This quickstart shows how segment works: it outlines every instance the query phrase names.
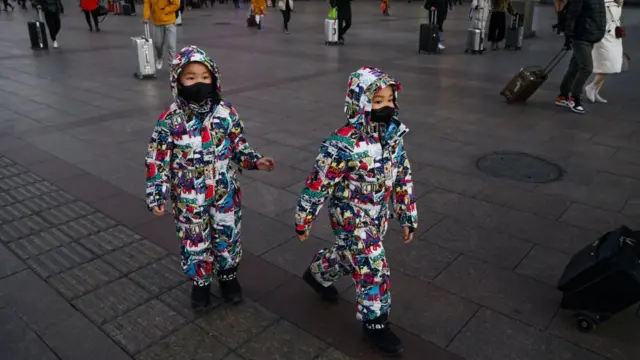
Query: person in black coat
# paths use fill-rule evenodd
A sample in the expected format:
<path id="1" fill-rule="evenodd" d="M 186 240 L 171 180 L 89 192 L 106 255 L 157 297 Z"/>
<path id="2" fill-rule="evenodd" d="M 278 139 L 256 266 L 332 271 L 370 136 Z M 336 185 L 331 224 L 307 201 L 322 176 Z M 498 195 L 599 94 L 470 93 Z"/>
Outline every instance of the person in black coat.
<path id="1" fill-rule="evenodd" d="M 43 11 L 44 16 L 47 27 L 53 44 L 52 43 L 53 48 L 58 48 L 57 36 L 61 28 L 61 21 L 60 14 L 64 11 L 62 4 L 60 0 L 33 0 L 33 2 L 39 10 Z"/>
<path id="2" fill-rule="evenodd" d="M 330 0 L 331 7 L 337 8 L 338 32 L 338 41 L 340 44 L 344 44 L 344 35 L 351 26 L 352 17 L 351 8 L 351 0 Z"/>
<path id="3" fill-rule="evenodd" d="M 443 44 L 442 34 L 443 30 L 443 24 L 446 19 L 449 9 L 452 8 L 453 4 L 450 0 L 426 0 L 424 7 L 430 13 L 434 8 L 436 12 L 436 22 L 439 31 L 438 36 L 438 48 L 442 51 L 445 47 Z"/>

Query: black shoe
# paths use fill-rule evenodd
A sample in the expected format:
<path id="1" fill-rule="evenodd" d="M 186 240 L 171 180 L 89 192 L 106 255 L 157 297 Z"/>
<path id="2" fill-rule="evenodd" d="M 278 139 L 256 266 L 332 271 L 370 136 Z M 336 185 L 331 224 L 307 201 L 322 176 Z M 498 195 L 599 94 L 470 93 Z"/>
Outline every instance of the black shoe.
<path id="1" fill-rule="evenodd" d="M 345 41 L 344 42 L 344 38 L 342 38 L 338 40 L 338 44 L 340 45 L 344 45 Z"/>
<path id="2" fill-rule="evenodd" d="M 389 322 L 387 320 L 387 315 L 383 315 L 373 320 L 363 322 L 363 329 L 365 337 L 368 340 L 379 350 L 386 355 L 398 355 L 402 353 L 404 349 L 403 349 L 401 341 L 392 331 L 389 326 Z"/>
<path id="3" fill-rule="evenodd" d="M 335 302 L 339 300 L 339 293 L 333 284 L 327 287 L 324 286 L 317 281 L 311 273 L 310 269 L 307 269 L 303 275 L 303 280 L 317 292 L 321 296 L 323 300 L 331 302 Z"/>
<path id="4" fill-rule="evenodd" d="M 93 27 L 90 26 L 89 29 L 90 32 L 93 32 Z"/>
<path id="5" fill-rule="evenodd" d="M 206 312 L 212 308 L 211 299 L 210 300 L 211 295 L 210 292 L 211 284 L 201 286 L 193 284 L 192 288 L 191 297 L 191 305 L 193 310 L 197 312 Z"/>
<path id="6" fill-rule="evenodd" d="M 220 288 L 222 294 L 225 301 L 229 303 L 235 304 L 239 304 L 243 300 L 241 287 L 237 278 L 237 267 L 229 269 L 220 271 L 218 276 Z"/>

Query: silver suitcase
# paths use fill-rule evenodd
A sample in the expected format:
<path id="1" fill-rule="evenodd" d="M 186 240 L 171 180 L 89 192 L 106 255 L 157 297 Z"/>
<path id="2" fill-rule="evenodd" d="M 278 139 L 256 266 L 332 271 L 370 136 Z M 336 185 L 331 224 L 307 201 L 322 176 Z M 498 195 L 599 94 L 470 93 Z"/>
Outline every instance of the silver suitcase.
<path id="1" fill-rule="evenodd" d="M 472 19 L 471 27 L 467 31 L 466 45 L 465 49 L 465 53 L 481 54 L 485 51 L 484 45 L 485 29 L 484 8 L 479 8 L 477 9 L 472 9 L 470 14 L 470 18 Z"/>
<path id="2" fill-rule="evenodd" d="M 338 43 L 338 22 L 337 20 L 325 19 L 324 31 L 325 35 L 325 44 L 328 45 L 334 45 Z"/>
<path id="3" fill-rule="evenodd" d="M 139 79 L 151 79 L 156 78 L 155 57 L 155 53 L 153 43 L 150 34 L 149 25 L 145 23 L 144 28 L 145 32 L 143 36 L 132 38 L 133 43 L 136 50 L 137 58 L 137 70 L 133 75 Z"/>
<path id="4" fill-rule="evenodd" d="M 524 29 L 520 15 L 516 14 L 512 19 L 510 26 L 506 29 L 505 44 L 505 49 L 521 50 L 523 45 L 524 33 Z"/>

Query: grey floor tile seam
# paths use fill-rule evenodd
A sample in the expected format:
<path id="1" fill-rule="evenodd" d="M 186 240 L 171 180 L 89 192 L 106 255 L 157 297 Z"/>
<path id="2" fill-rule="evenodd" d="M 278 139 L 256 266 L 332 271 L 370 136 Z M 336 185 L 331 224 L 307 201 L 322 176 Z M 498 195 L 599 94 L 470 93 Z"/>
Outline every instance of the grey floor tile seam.
<path id="1" fill-rule="evenodd" d="M 271 325 L 264 329 L 262 332 L 265 332 L 270 328 L 276 325 L 280 322 L 282 321 L 286 321 L 294 327 L 314 338 L 326 346 L 321 352 L 312 359 L 317 359 L 326 351 L 332 347 L 332 345 L 320 338 L 314 335 L 308 331 L 294 323 L 285 319 L 281 317 L 281 318 L 276 321 Z"/>
<path id="2" fill-rule="evenodd" d="M 442 349 L 448 351 L 449 347 L 462 332 L 481 310 L 485 308 L 486 307 L 480 306 L 479 306 L 477 310 L 473 313 L 473 315 L 469 317 L 465 323 L 459 328 L 449 341 Z M 493 310 L 489 309 L 487 310 L 491 311 Z"/>
<path id="3" fill-rule="evenodd" d="M 23 319 L 21 315 L 13 310 L 13 308 L 10 308 L 14 315 L 15 315 L 22 321 L 24 326 L 34 334 L 45 346 L 56 358 L 60 360 L 64 360 L 59 356 L 53 348 L 51 348 L 47 341 L 37 332 L 37 330 L 32 328 L 28 322 Z M 21 271 L 26 271 L 30 269 L 24 269 Z"/>
<path id="4" fill-rule="evenodd" d="M 531 243 L 533 245 L 524 255 L 510 271 L 515 273 L 517 269 L 521 264 L 531 253 L 536 247 L 539 244 Z M 529 277 L 529 276 L 523 274 L 519 274 L 521 275 Z"/>

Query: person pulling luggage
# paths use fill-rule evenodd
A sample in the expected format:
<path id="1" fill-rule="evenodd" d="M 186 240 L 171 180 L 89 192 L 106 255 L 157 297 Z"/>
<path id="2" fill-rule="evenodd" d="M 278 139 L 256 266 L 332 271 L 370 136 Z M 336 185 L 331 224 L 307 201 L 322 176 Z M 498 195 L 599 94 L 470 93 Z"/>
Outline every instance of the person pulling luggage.
<path id="1" fill-rule="evenodd" d="M 62 4 L 60 0 L 34 0 L 33 2 L 37 9 L 39 9 L 43 12 L 46 24 L 49 31 L 49 34 L 53 44 L 52 43 L 53 48 L 58 48 L 57 36 L 61 28 L 61 20 L 60 15 L 62 11 Z"/>
<path id="2" fill-rule="evenodd" d="M 352 22 L 351 0 L 330 0 L 330 6 L 337 9 L 338 31 L 338 44 L 344 44 L 344 36 L 351 26 Z"/>

